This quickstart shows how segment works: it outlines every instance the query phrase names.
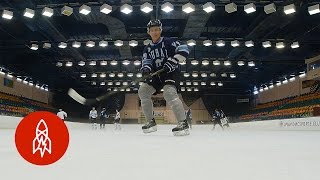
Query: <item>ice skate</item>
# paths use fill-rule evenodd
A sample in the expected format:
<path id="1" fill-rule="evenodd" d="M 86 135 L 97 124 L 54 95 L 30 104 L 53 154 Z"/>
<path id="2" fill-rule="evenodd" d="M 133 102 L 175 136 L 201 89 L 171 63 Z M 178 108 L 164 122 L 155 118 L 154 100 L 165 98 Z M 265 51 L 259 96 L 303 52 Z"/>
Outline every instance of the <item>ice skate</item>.
<path id="1" fill-rule="evenodd" d="M 143 126 L 142 127 L 143 132 L 145 133 L 149 133 L 157 131 L 157 125 L 154 119 L 151 120 L 146 124 Z"/>
<path id="2" fill-rule="evenodd" d="M 189 130 L 189 126 L 186 120 L 179 122 L 177 126 L 176 127 L 172 129 L 172 131 L 175 137 L 176 136 L 185 136 L 190 134 Z"/>

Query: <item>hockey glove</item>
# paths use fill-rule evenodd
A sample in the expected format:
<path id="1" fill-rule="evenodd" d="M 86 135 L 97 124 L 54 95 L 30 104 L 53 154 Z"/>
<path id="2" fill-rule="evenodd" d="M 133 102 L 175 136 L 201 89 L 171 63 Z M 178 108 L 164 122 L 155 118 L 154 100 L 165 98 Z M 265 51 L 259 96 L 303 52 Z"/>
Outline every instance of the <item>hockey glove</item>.
<path id="1" fill-rule="evenodd" d="M 147 78 L 150 74 L 151 73 L 151 69 L 147 68 L 142 68 L 141 70 L 142 76 L 145 80 L 143 81 L 146 83 L 151 82 L 152 77 L 151 79 L 151 77 Z"/>
<path id="2" fill-rule="evenodd" d="M 169 57 L 163 67 L 165 72 L 170 73 L 172 72 L 177 68 L 178 62 L 175 58 L 171 58 Z"/>
<path id="3" fill-rule="evenodd" d="M 148 76 L 151 72 L 152 71 L 148 68 L 142 68 L 141 71 L 143 77 L 144 77 Z"/>

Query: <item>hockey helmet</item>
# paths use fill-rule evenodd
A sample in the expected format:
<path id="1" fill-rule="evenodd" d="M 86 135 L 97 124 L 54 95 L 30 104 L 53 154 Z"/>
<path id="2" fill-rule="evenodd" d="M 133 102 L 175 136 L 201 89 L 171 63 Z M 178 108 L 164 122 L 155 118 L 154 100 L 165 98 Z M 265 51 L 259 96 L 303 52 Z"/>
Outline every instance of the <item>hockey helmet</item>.
<path id="1" fill-rule="evenodd" d="M 149 33 L 149 29 L 152 27 L 156 26 L 160 27 L 161 32 L 162 30 L 162 24 L 160 20 L 156 19 L 157 20 L 150 20 L 148 24 L 147 25 L 147 30 Z"/>

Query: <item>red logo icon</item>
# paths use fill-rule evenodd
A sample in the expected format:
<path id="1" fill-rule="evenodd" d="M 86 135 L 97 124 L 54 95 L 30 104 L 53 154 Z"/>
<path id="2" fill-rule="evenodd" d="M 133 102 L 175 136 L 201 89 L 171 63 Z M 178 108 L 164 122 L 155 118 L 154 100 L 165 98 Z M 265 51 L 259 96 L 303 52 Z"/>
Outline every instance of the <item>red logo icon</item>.
<path id="1" fill-rule="evenodd" d="M 16 147 L 21 156 L 27 161 L 33 164 L 38 165 L 48 165 L 53 163 L 59 160 L 65 153 L 68 147 L 69 141 L 69 133 L 67 128 L 64 122 L 57 116 L 49 112 L 40 111 L 32 113 L 25 117 L 19 124 L 16 130 L 15 137 L 15 141 Z"/>

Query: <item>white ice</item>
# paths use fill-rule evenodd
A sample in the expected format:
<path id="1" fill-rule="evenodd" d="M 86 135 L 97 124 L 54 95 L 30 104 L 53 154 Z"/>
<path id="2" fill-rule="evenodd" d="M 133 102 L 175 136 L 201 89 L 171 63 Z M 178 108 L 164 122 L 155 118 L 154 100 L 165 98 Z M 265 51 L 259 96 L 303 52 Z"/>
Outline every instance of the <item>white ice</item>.
<path id="1" fill-rule="evenodd" d="M 277 130 L 253 128 L 246 129 L 244 125 L 232 125 L 229 130 L 223 131 L 218 127 L 212 132 L 212 125 L 194 125 L 190 136 L 180 137 L 174 137 L 170 131 L 175 125 L 160 125 L 157 132 L 150 134 L 142 134 L 141 125 L 122 125 L 122 131 L 114 131 L 114 125 L 108 125 L 105 130 L 92 130 L 90 124 L 68 124 L 70 135 L 70 143 L 66 154 L 55 164 L 47 166 L 35 166 L 25 161 L 16 150 L 14 142 L 15 128 L 0 128 L 0 179 L 7 180 L 108 180 L 179 180 L 187 179 L 202 180 L 298 180 L 306 179 L 311 180 L 320 180 L 319 170 L 320 160 L 320 131 L 284 130 Z"/>

